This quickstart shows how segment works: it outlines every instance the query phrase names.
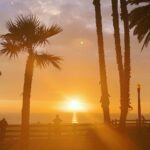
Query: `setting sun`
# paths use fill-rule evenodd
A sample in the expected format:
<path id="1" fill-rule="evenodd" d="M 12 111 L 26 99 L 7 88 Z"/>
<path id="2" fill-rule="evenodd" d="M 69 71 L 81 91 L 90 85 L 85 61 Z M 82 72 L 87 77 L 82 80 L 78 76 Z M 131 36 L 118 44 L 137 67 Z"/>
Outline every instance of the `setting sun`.
<path id="1" fill-rule="evenodd" d="M 69 109 L 73 111 L 78 111 L 84 109 L 81 103 L 78 99 L 73 99 L 69 102 L 68 107 Z"/>
<path id="2" fill-rule="evenodd" d="M 70 97 L 72 98 L 68 98 L 68 101 L 66 107 L 67 110 L 73 112 L 82 112 L 86 110 L 87 108 L 87 107 L 83 101 L 81 101 L 83 100 L 77 97 Z"/>
<path id="3" fill-rule="evenodd" d="M 84 41 L 80 41 L 80 45 L 84 45 Z"/>
<path id="4" fill-rule="evenodd" d="M 72 97 L 67 97 L 61 104 L 57 106 L 58 109 L 65 112 L 84 112 L 89 110 L 88 104 L 81 98 L 79 97 L 74 97 L 70 96 Z"/>

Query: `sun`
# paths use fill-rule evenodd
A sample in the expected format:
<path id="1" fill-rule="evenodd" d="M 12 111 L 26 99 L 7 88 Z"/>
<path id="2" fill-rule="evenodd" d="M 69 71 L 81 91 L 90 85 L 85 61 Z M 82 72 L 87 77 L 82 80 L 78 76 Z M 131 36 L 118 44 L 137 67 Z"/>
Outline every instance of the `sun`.
<path id="1" fill-rule="evenodd" d="M 70 109 L 74 111 L 76 111 L 81 110 L 82 106 L 82 105 L 79 101 L 78 99 L 73 99 L 68 103 L 70 104 L 68 104 Z"/>
<path id="2" fill-rule="evenodd" d="M 80 112 L 85 111 L 86 107 L 82 100 L 80 98 L 76 97 L 72 97 L 67 100 L 67 104 L 65 108 L 66 108 L 66 110 L 73 112 Z"/>
<path id="3" fill-rule="evenodd" d="M 80 45 L 84 45 L 84 41 L 80 41 Z"/>
<path id="4" fill-rule="evenodd" d="M 66 112 L 74 112 L 72 113 L 77 112 L 85 112 L 89 110 L 89 106 L 88 104 L 84 99 L 84 98 L 76 96 L 67 96 L 64 101 L 63 100 L 60 104 L 59 102 L 58 109 Z"/>

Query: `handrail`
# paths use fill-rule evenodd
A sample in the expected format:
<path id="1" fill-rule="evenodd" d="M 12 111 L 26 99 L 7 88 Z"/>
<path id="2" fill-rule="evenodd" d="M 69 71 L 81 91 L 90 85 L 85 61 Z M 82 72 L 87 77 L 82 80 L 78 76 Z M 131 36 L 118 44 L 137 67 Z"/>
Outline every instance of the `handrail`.
<path id="1" fill-rule="evenodd" d="M 47 138 L 54 137 L 59 135 L 63 136 L 70 135 L 86 135 L 92 132 L 95 128 L 99 128 L 104 124 L 62 124 L 58 126 L 59 125 L 51 124 L 31 124 L 30 127 L 30 138 Z M 12 124 L 8 125 L 5 131 L 5 133 L 0 133 L 0 141 L 3 137 L 3 139 L 19 139 L 21 134 L 21 125 L 15 124 Z M 138 121 L 136 120 L 126 120 L 126 126 L 137 127 Z M 142 122 L 142 126 L 146 128 L 150 129 L 150 120 L 145 120 Z M 119 120 L 115 119 L 116 120 L 112 120 L 112 127 L 117 128 L 119 124 Z"/>

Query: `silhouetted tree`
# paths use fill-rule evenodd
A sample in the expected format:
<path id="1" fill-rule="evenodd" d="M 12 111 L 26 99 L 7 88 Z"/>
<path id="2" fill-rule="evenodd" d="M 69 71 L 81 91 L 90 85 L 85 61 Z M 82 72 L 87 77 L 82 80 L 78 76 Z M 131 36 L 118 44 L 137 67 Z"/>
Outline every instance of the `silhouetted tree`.
<path id="1" fill-rule="evenodd" d="M 119 75 L 120 85 L 120 101 L 122 102 L 124 99 L 124 84 L 123 80 L 124 72 L 123 61 L 121 47 L 120 33 L 119 22 L 118 4 L 118 0 L 114 0 L 110 1 L 112 2 L 112 13 L 113 19 L 114 35 L 115 42 L 116 58 L 118 66 Z"/>
<path id="2" fill-rule="evenodd" d="M 104 122 L 106 123 L 110 123 L 110 119 L 109 106 L 109 97 L 107 81 L 106 70 L 105 60 L 104 47 L 103 37 L 102 24 L 101 7 L 101 5 L 100 0 L 94 0 L 93 3 L 95 7 L 96 26 L 97 30 L 98 45 L 99 61 L 100 78 L 101 90 L 102 96 L 101 94 L 101 99 L 102 107 L 104 115 Z"/>
<path id="3" fill-rule="evenodd" d="M 130 28 L 134 28 L 134 30 L 133 34 L 136 35 L 139 41 L 140 42 L 144 41 L 143 42 L 142 50 L 145 47 L 147 47 L 149 42 L 150 42 L 150 0 L 130 0 L 129 3 L 132 4 L 139 4 L 140 6 L 132 10 L 129 15 L 130 24 Z M 140 4 L 145 4 L 141 6 Z"/>
<path id="4" fill-rule="evenodd" d="M 24 79 L 23 96 L 22 117 L 22 129 L 21 133 L 22 141 L 22 149 L 26 150 L 28 149 L 29 135 L 29 127 L 30 107 L 30 98 L 32 82 L 33 72 L 35 63 L 37 64 L 36 65 L 41 67 L 44 68 L 50 65 L 51 64 L 55 67 L 59 69 L 60 69 L 59 63 L 60 63 L 61 58 L 41 51 L 40 52 L 36 49 L 37 47 L 46 45 L 48 42 L 48 38 L 61 32 L 62 30 L 59 26 L 55 25 L 51 26 L 52 27 L 47 27 L 43 24 L 41 24 L 39 20 L 35 16 L 29 15 L 31 16 L 21 16 L 17 17 L 15 21 L 8 21 L 7 24 L 8 33 L 1 36 L 3 49 L 0 52 L 1 54 L 5 54 L 11 58 L 17 56 L 21 52 L 27 52 L 28 56 L 26 64 Z"/>
<path id="5" fill-rule="evenodd" d="M 131 106 L 130 105 L 130 69 L 131 71 L 130 62 L 130 39 L 129 22 L 129 17 L 127 8 L 127 4 L 126 0 L 120 0 L 121 8 L 121 17 L 123 21 L 124 27 L 124 44 L 125 48 L 124 46 L 125 51 L 124 56 L 124 98 L 121 102 L 121 108 L 120 123 L 120 127 L 123 128 L 125 127 L 125 123 L 128 112 L 128 110 Z"/>

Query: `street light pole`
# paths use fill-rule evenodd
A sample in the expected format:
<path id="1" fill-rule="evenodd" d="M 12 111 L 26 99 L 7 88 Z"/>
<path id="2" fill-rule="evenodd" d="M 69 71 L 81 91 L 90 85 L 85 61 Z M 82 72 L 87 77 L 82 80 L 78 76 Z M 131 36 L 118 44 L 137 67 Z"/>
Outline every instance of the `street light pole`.
<path id="1" fill-rule="evenodd" d="M 138 121 L 139 127 L 141 130 L 141 88 L 140 84 L 137 85 L 138 99 Z"/>

